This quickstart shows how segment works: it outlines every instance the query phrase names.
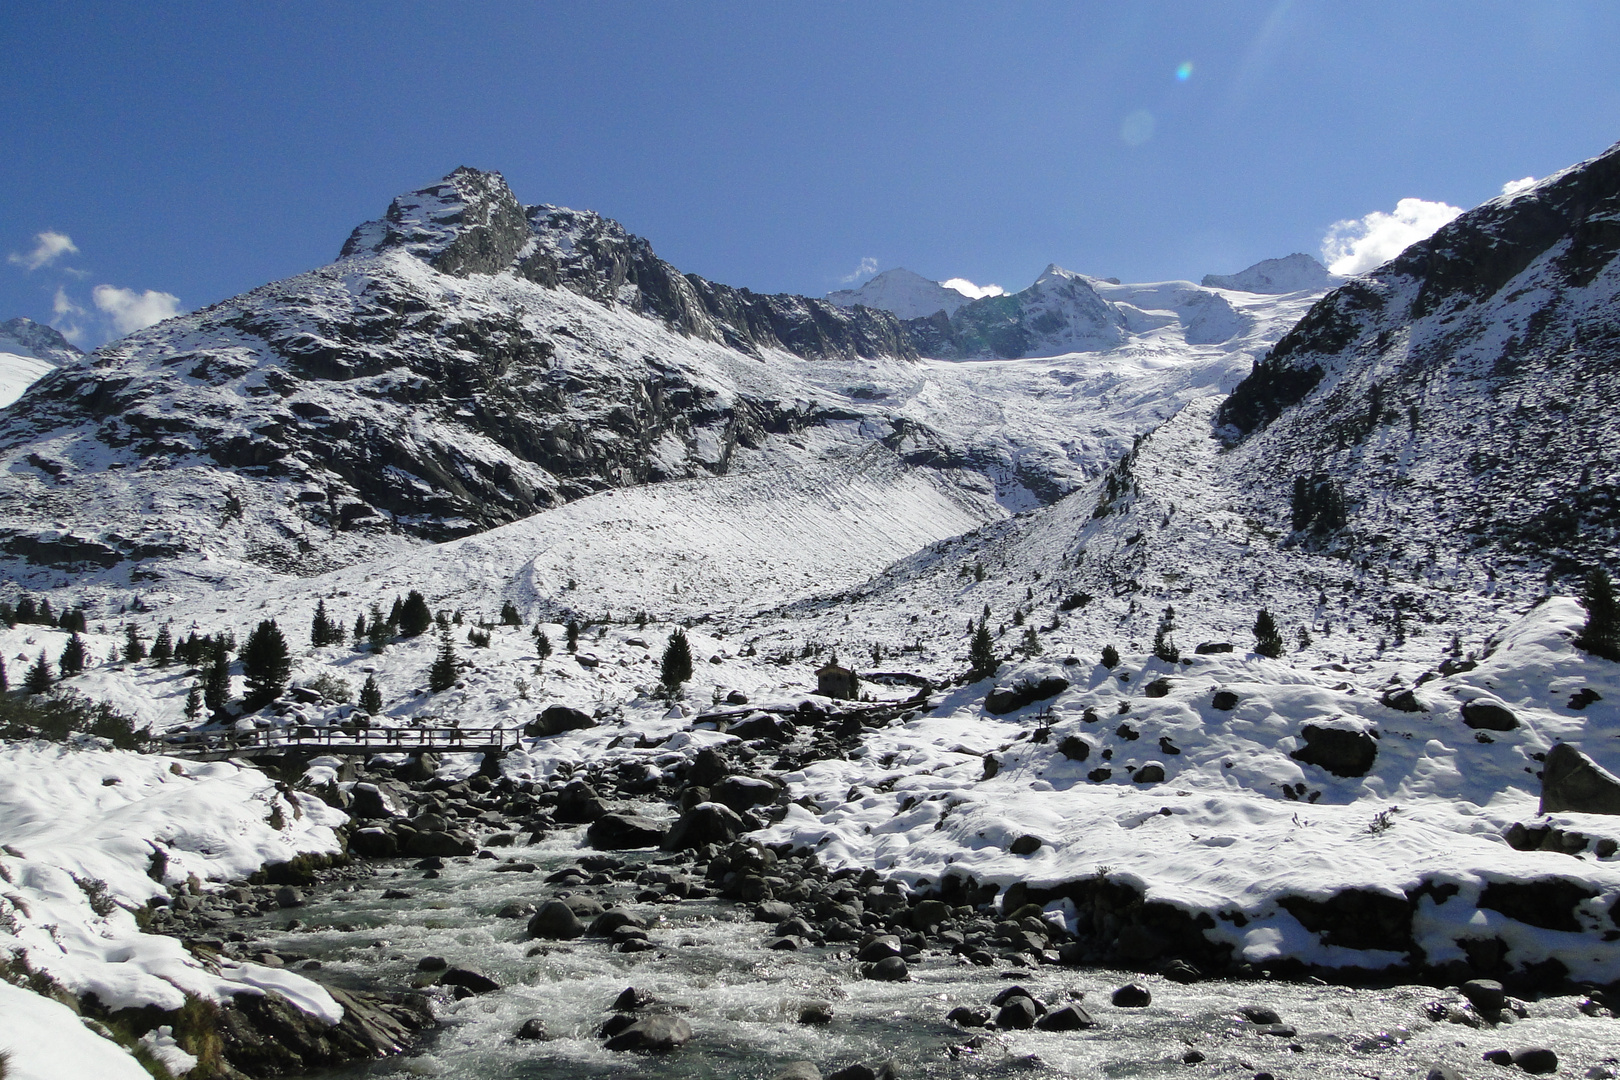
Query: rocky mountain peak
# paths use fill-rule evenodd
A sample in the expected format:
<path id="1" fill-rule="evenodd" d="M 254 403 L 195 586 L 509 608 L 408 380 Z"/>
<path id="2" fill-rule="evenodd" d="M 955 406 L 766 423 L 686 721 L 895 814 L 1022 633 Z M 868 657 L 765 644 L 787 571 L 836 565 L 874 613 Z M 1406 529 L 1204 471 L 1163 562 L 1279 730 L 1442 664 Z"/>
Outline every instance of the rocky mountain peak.
<path id="1" fill-rule="evenodd" d="M 507 269 L 531 240 L 527 214 L 500 174 L 461 166 L 438 183 L 395 197 L 383 218 L 362 224 L 354 230 L 340 253 L 340 258 L 398 248 L 413 254 L 441 272 L 462 278 L 474 273 L 493 274 Z"/>
<path id="2" fill-rule="evenodd" d="M 1234 274 L 1228 275 L 1206 274 L 1200 283 L 1206 287 L 1271 295 L 1279 295 L 1304 291 L 1321 291 L 1343 283 L 1344 277 L 1333 274 L 1315 258 L 1303 253 L 1294 253 L 1284 257 L 1262 260 Z"/>
<path id="3" fill-rule="evenodd" d="M 58 330 L 25 317 L 17 317 L 0 324 L 0 352 L 46 361 L 58 365 L 74 362 L 83 357 L 84 353 L 70 342 Z"/>

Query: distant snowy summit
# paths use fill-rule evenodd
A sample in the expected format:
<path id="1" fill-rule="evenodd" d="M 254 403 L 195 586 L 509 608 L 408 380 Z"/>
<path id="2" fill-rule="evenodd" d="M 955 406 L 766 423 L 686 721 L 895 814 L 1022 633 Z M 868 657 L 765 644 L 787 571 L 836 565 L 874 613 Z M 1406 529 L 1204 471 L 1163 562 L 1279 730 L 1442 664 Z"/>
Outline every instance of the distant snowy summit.
<path id="1" fill-rule="evenodd" d="M 1326 267 L 1313 257 L 1302 253 L 1295 253 L 1282 258 L 1264 260 L 1236 273 L 1228 275 L 1207 274 L 1200 283 L 1205 287 L 1270 295 L 1279 295 L 1301 292 L 1322 292 L 1342 284 L 1345 279 L 1328 271 Z"/>
<path id="2" fill-rule="evenodd" d="M 958 278 L 947 282 L 933 281 L 905 268 L 896 268 L 880 273 L 856 289 L 837 290 L 828 294 L 824 299 L 838 307 L 851 308 L 859 305 L 888 311 L 903 319 L 925 318 L 941 311 L 949 317 L 970 301 L 985 296 L 1002 295 L 999 285 L 980 288 L 968 286 Z M 972 293 L 963 289 L 973 288 Z"/>
<path id="3" fill-rule="evenodd" d="M 20 396 L 27 387 L 59 366 L 76 362 L 85 355 L 52 327 L 39 324 L 25 317 L 19 317 L 0 324 L 0 407 L 8 406 Z"/>

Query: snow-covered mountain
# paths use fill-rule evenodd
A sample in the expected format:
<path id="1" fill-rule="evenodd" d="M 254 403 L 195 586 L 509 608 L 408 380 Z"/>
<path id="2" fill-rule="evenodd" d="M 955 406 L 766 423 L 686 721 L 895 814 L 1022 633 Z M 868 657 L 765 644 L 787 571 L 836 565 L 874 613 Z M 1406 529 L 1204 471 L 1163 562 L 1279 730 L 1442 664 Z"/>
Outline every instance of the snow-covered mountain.
<path id="1" fill-rule="evenodd" d="M 0 408 L 10 404 L 30 385 L 57 367 L 78 362 L 85 355 L 52 327 L 41 325 L 25 317 L 17 317 L 0 324 Z"/>
<path id="2" fill-rule="evenodd" d="M 888 311 L 905 320 L 927 317 L 940 310 L 950 316 L 973 298 L 941 282 L 933 281 L 905 268 L 894 268 L 878 274 L 857 288 L 830 292 L 824 299 L 842 308 L 852 308 L 859 305 Z"/>
<path id="3" fill-rule="evenodd" d="M 1203 285 L 1211 288 L 1269 294 L 1280 294 L 1296 292 L 1320 292 L 1343 283 L 1344 277 L 1333 274 L 1315 258 L 1302 253 L 1295 253 L 1279 259 L 1266 259 L 1232 275 L 1207 274 L 1202 280 Z"/>

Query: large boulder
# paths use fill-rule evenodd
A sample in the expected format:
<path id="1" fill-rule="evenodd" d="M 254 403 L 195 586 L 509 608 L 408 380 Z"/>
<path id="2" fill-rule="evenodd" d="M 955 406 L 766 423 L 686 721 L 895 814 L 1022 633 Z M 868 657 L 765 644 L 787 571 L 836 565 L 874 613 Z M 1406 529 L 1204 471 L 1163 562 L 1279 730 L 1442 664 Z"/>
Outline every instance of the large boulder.
<path id="1" fill-rule="evenodd" d="M 1543 765 L 1540 810 L 1542 814 L 1566 811 L 1613 815 L 1620 815 L 1620 779 L 1574 747 L 1566 743 L 1557 743 L 1548 752 Z"/>
<path id="2" fill-rule="evenodd" d="M 700 803 L 684 811 L 660 845 L 666 851 L 678 851 L 701 847 L 708 843 L 728 844 L 755 826 L 729 807 L 712 801 Z"/>
<path id="3" fill-rule="evenodd" d="M 1315 765 L 1338 777 L 1357 777 L 1365 775 L 1372 768 L 1377 752 L 1377 741 L 1366 731 L 1361 729 L 1308 724 L 1301 730 L 1305 745 L 1294 751 L 1290 756 L 1302 762 Z"/>
<path id="4" fill-rule="evenodd" d="M 622 850 L 658 846 L 668 833 L 665 826 L 655 821 L 637 815 L 624 813 L 609 813 L 592 823 L 587 831 L 587 841 L 592 847 L 603 850 Z"/>
<path id="5" fill-rule="evenodd" d="M 1475 699 L 1461 705 L 1461 715 L 1466 725 L 1471 728 L 1495 731 L 1510 731 L 1516 729 L 1519 725 L 1515 714 L 1502 704 L 1485 699 Z"/>
<path id="6" fill-rule="evenodd" d="M 659 1014 L 641 1018 L 611 1037 L 606 1044 L 606 1048 L 611 1051 L 667 1052 L 679 1048 L 692 1038 L 691 1025 L 681 1017 Z"/>
<path id="7" fill-rule="evenodd" d="M 541 906 L 530 920 L 527 929 L 531 937 L 554 939 L 571 939 L 583 936 L 585 928 L 572 908 L 562 901 L 552 900 Z"/>
<path id="8" fill-rule="evenodd" d="M 407 846 L 407 854 L 419 857 L 447 857 L 473 855 L 477 850 L 477 845 L 469 836 L 458 831 L 444 830 L 413 833 L 409 838 Z"/>
<path id="9" fill-rule="evenodd" d="M 558 822 L 579 823 L 594 822 L 608 812 L 607 807 L 594 788 L 583 780 L 576 779 L 569 782 L 559 794 L 557 807 L 554 816 Z"/>
<path id="10" fill-rule="evenodd" d="M 524 734 L 529 737 L 548 737 L 572 730 L 586 729 L 596 726 L 595 720 L 589 715 L 578 709 L 560 705 L 552 705 L 539 714 L 538 718 L 524 726 Z"/>
<path id="11" fill-rule="evenodd" d="M 775 802 L 781 789 L 779 785 L 768 780 L 740 775 L 731 775 L 716 783 L 711 790 L 712 801 L 721 803 L 740 813 L 745 812 L 756 806 L 768 805 Z"/>
<path id="12" fill-rule="evenodd" d="M 1033 702 L 1053 698 L 1070 687 L 1068 680 L 1054 673 L 1037 672 L 1024 675 L 1007 684 L 995 687 L 986 698 L 985 709 L 994 715 L 1004 715 Z"/>

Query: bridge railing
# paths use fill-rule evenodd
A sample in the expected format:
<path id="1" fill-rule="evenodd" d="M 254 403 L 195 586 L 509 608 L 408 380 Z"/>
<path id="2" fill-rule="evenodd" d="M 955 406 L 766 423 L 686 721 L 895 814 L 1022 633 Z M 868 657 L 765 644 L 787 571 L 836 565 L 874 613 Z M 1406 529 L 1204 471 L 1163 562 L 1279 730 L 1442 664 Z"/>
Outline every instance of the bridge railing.
<path id="1" fill-rule="evenodd" d="M 502 749 L 517 745 L 520 730 L 496 727 L 379 727 L 350 730 L 334 727 L 297 727 L 257 729 L 251 732 L 219 731 L 174 732 L 154 737 L 152 750 L 174 754 L 333 748 L 352 753 L 358 750 L 368 753 L 415 752 L 426 750 L 467 750 L 492 746 Z"/>

